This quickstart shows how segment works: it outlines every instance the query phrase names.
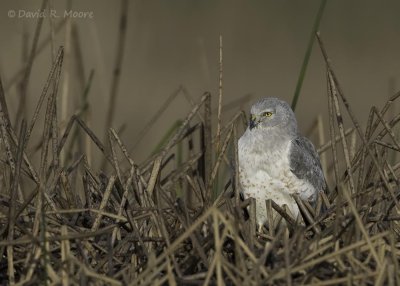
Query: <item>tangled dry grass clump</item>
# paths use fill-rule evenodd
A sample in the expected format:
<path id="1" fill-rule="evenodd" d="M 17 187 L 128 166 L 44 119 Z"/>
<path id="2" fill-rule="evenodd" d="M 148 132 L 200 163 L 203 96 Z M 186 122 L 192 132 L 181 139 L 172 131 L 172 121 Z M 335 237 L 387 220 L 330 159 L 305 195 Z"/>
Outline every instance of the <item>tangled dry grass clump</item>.
<path id="1" fill-rule="evenodd" d="M 286 223 L 260 230 L 256 229 L 254 200 L 240 200 L 237 177 L 234 171 L 237 160 L 237 138 L 247 119 L 241 110 L 223 127 L 218 124 L 217 134 L 212 133 L 211 94 L 205 93 L 165 144 L 142 164 L 137 164 L 115 130 L 108 128 L 106 140 L 101 141 L 77 113 L 62 130 L 57 119 L 57 92 L 62 68 L 63 48 L 58 51 L 32 118 L 28 123 L 22 119 L 20 126 L 12 126 L 2 84 L 0 90 L 1 161 L 0 166 L 0 281 L 5 284 L 98 285 L 349 285 L 400 285 L 399 180 L 400 163 L 391 159 L 400 149 L 395 130 L 400 119 L 399 113 L 387 119 L 386 113 L 400 94 L 395 94 L 380 111 L 372 106 L 365 131 L 361 128 L 340 86 L 321 40 L 317 35 L 327 68 L 329 127 L 330 141 L 319 148 L 320 154 L 331 153 L 332 164 L 323 166 L 333 187 L 329 193 L 320 195 L 316 208 L 297 199 L 304 223 L 298 223 L 282 208 L 271 201 L 266 201 L 267 211 L 275 210 Z M 70 149 L 81 136 L 89 138 L 105 158 L 104 169 L 91 165 L 84 152 L 72 154 Z M 34 128 L 41 129 L 42 137 L 37 149 L 27 149 Z M 33 156 L 36 151 L 40 153 L 39 167 L 35 169 Z M 44 127 L 38 126 L 38 119 L 44 108 Z M 358 134 L 357 140 L 348 141 L 348 134 Z M 348 123 L 342 118 L 345 111 L 349 116 Z M 218 120 L 222 109 L 218 107 Z"/>

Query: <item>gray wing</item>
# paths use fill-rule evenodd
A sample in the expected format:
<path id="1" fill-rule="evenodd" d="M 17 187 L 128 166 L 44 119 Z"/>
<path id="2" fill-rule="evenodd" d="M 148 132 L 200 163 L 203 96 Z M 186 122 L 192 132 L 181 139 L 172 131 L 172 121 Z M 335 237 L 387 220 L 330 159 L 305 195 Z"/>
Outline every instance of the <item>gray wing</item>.
<path id="1" fill-rule="evenodd" d="M 297 178 L 302 179 L 307 181 L 314 187 L 317 192 L 324 191 L 326 188 L 326 183 L 325 179 L 318 154 L 310 140 L 302 136 L 297 136 L 292 142 L 289 155 L 291 172 L 295 174 Z"/>

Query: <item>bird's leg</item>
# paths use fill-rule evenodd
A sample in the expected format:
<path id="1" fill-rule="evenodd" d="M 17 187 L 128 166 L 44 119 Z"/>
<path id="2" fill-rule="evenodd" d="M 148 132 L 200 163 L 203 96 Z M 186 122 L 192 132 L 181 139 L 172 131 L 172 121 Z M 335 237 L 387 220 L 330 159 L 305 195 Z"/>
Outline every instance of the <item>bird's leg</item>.
<path id="1" fill-rule="evenodd" d="M 261 223 L 257 223 L 258 232 L 261 233 L 262 232 L 263 224 Z"/>

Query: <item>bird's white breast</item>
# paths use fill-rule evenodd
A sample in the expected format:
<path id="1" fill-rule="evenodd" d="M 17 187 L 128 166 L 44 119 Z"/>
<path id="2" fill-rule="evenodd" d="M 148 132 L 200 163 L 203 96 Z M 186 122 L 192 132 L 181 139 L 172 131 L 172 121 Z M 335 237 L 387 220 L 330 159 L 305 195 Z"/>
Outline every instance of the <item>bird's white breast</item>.
<path id="1" fill-rule="evenodd" d="M 267 222 L 266 205 L 265 201 L 268 199 L 274 200 L 278 205 L 282 205 L 286 204 L 294 217 L 298 216 L 299 210 L 295 201 L 290 195 L 294 193 L 299 193 L 302 197 L 314 194 L 314 188 L 307 182 L 299 179 L 291 172 L 290 167 L 289 157 L 291 142 L 289 138 L 269 138 L 258 134 L 248 129 L 238 142 L 239 170 L 239 178 L 242 190 L 245 198 L 252 197 L 256 199 L 256 213 L 258 225 Z"/>

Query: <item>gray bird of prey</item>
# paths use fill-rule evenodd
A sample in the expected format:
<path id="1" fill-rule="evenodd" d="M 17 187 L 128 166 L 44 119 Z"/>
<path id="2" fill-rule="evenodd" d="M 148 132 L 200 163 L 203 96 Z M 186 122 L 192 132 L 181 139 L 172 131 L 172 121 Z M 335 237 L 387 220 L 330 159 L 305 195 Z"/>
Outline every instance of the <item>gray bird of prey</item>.
<path id="1" fill-rule="evenodd" d="M 299 214 L 299 209 L 291 194 L 298 194 L 301 199 L 315 202 L 318 192 L 326 190 L 326 184 L 319 157 L 311 141 L 298 133 L 297 122 L 293 111 L 287 103 L 277 98 L 264 98 L 255 103 L 251 108 L 251 117 L 249 125 L 239 140 L 238 145 L 239 173 L 239 179 L 241 190 L 245 198 L 254 197 L 256 201 L 256 220 L 259 228 L 267 222 L 266 200 L 271 199 L 280 206 L 286 205 L 295 219 Z"/>

